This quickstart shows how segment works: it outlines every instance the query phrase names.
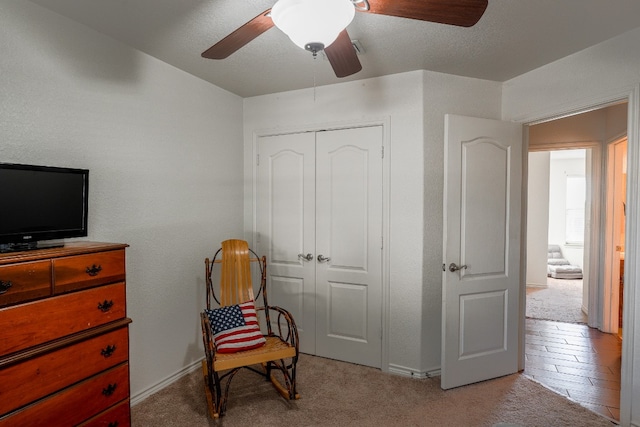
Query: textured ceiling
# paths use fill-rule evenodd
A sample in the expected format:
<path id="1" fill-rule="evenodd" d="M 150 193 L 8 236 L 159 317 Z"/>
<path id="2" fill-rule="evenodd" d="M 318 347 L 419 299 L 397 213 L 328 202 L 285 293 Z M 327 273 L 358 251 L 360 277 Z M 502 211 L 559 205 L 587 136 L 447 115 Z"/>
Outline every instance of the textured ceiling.
<path id="1" fill-rule="evenodd" d="M 343 80 L 335 77 L 328 61 L 319 57 L 315 61 L 311 54 L 297 47 L 275 27 L 224 60 L 201 59 L 201 53 L 230 32 L 273 5 L 276 0 L 31 0 L 31 1 L 103 33 L 187 72 L 243 97 L 265 94 L 422 69 L 497 81 L 504 81 L 640 26 L 640 0 L 491 0 L 483 17 L 474 27 L 464 28 L 400 18 L 358 13 L 348 29 L 351 38 L 359 41 L 366 52 L 359 57 L 364 70 Z"/>

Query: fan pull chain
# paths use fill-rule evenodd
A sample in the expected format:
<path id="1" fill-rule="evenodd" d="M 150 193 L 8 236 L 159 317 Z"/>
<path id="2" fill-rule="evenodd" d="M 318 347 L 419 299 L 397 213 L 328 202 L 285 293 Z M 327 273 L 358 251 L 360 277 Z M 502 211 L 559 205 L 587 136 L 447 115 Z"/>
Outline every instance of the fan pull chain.
<path id="1" fill-rule="evenodd" d="M 314 62 L 313 68 L 314 100 L 314 104 L 316 100 L 316 69 L 317 65 L 315 61 L 317 60 L 317 56 L 318 52 L 324 49 L 324 45 L 321 43 L 312 42 L 314 43 L 307 43 L 304 49 L 312 53 Z"/>
<path id="2" fill-rule="evenodd" d="M 316 101 L 316 90 L 317 84 L 316 84 L 317 64 L 317 55 L 318 54 L 314 53 L 313 58 L 314 63 L 313 68 L 313 98 L 314 104 Z"/>

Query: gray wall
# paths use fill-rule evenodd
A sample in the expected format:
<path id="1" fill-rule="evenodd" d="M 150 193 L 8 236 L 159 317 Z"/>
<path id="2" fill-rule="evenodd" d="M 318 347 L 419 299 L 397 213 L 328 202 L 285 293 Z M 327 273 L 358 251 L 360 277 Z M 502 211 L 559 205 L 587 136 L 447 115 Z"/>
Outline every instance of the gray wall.
<path id="1" fill-rule="evenodd" d="M 90 169 L 89 240 L 127 243 L 127 278 L 128 314 L 133 320 L 130 330 L 131 388 L 133 396 L 163 381 L 202 357 L 198 315 L 204 304 L 204 258 L 215 250 L 222 239 L 242 234 L 242 99 L 29 2 L 3 0 L 0 4 L 0 38 L 2 45 L 0 70 L 0 161 L 85 168 Z"/>

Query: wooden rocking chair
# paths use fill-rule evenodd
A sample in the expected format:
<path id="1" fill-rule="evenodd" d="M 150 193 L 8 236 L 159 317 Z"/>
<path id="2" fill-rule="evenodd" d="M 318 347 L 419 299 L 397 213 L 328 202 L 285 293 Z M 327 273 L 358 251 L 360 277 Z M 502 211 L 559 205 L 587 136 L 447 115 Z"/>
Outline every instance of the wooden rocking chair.
<path id="1" fill-rule="evenodd" d="M 257 373 L 273 383 L 276 389 L 284 398 L 292 400 L 300 397 L 296 390 L 296 367 L 299 354 L 297 329 L 294 320 L 286 310 L 268 304 L 266 284 L 266 257 L 259 258 L 256 253 L 249 249 L 246 240 L 227 240 L 222 243 L 222 248 L 218 250 L 212 260 L 206 259 L 206 302 L 207 310 L 212 310 L 213 300 L 221 307 L 227 307 L 255 300 L 251 277 L 250 262 L 258 262 L 261 274 L 260 286 L 256 297 L 262 297 L 262 306 L 255 305 L 257 316 L 261 323 L 260 327 L 265 343 L 261 347 L 230 353 L 223 353 L 216 345 L 209 316 L 206 311 L 201 313 L 201 319 L 205 356 L 202 365 L 209 411 L 212 418 L 217 418 L 225 414 L 231 380 L 240 369 L 245 368 Z M 220 301 L 216 296 L 212 278 L 214 264 L 221 264 L 219 284 Z M 221 253 L 222 259 L 217 259 Z"/>

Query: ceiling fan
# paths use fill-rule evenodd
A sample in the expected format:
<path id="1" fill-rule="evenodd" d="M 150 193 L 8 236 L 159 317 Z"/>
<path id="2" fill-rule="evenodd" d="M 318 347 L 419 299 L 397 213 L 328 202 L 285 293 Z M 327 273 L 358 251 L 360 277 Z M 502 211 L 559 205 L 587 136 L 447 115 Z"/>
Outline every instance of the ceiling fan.
<path id="1" fill-rule="evenodd" d="M 247 22 L 202 53 L 202 57 L 210 59 L 224 59 L 275 25 L 288 35 L 294 43 L 315 54 L 323 49 L 337 77 L 345 77 L 356 73 L 362 69 L 346 27 L 351 21 L 356 11 L 466 27 L 470 27 L 476 24 L 482 16 L 488 4 L 488 0 L 278 0 L 274 6 Z"/>

